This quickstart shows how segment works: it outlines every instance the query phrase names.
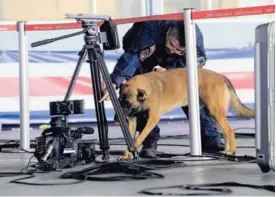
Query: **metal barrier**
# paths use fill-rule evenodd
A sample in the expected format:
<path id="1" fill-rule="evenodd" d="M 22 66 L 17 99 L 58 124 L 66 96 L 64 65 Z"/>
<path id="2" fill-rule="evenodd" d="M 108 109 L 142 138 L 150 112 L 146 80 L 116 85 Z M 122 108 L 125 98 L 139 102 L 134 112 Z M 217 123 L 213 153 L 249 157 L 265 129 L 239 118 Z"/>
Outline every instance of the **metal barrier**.
<path id="1" fill-rule="evenodd" d="M 271 169 L 275 169 L 275 122 L 276 115 L 275 104 L 276 92 L 275 94 L 276 87 L 275 78 L 276 74 L 275 63 L 275 21 L 268 23 L 262 24 L 256 27 L 255 34 L 256 39 L 255 44 L 255 90 L 256 88 L 255 94 L 256 116 L 255 120 L 256 130 L 256 135 L 255 140 L 257 163 L 260 167 L 263 172 L 267 172 Z"/>

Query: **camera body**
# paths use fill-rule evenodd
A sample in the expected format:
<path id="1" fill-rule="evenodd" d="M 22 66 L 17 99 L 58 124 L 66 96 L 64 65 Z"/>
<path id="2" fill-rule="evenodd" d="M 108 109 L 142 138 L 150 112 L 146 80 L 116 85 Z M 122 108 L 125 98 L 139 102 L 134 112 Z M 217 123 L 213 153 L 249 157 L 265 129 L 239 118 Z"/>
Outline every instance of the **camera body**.
<path id="1" fill-rule="evenodd" d="M 80 127 L 76 129 L 72 129 L 68 126 L 67 117 L 68 115 L 79 114 L 84 114 L 84 100 L 72 100 L 70 101 L 64 101 L 50 102 L 50 112 L 51 118 L 50 123 L 51 127 L 44 130 L 40 136 L 36 138 L 36 146 L 34 155 L 38 161 L 40 170 L 48 171 L 55 170 L 65 168 L 72 167 L 76 165 L 81 162 L 89 163 L 95 161 L 95 144 L 93 140 L 82 140 L 83 135 L 88 134 L 93 134 L 95 129 L 88 127 Z"/>
<path id="2" fill-rule="evenodd" d="M 67 101 L 62 101 L 50 102 L 49 106 L 50 108 L 50 116 L 65 116 L 79 114 L 84 114 L 84 100 L 71 100 Z"/>

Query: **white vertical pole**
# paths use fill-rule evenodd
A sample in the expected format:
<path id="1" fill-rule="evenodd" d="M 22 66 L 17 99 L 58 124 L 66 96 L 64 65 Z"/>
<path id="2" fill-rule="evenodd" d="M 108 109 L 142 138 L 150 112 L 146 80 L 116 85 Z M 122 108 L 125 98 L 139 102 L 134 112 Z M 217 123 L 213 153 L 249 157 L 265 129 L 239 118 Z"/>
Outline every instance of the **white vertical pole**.
<path id="1" fill-rule="evenodd" d="M 195 28 L 195 24 L 191 16 L 194 9 L 190 8 L 184 8 L 184 19 L 186 51 L 187 76 L 188 92 L 189 114 L 190 141 L 191 155 L 194 156 L 202 155 L 201 144 L 200 122 L 199 109 L 199 103 L 198 80 L 198 71 L 196 61 L 196 49 Z"/>
<path id="2" fill-rule="evenodd" d="M 0 21 L 4 21 L 4 5 L 5 7 L 4 3 L 5 4 L 3 0 L 0 0 Z"/>
<path id="3" fill-rule="evenodd" d="M 212 1 L 214 0 L 208 0 L 206 1 L 207 7 L 206 5 L 207 10 L 212 10 L 213 4 L 212 6 Z"/>
<path id="4" fill-rule="evenodd" d="M 29 77 L 28 56 L 28 48 L 27 37 L 25 29 L 25 21 L 20 21 L 18 22 L 17 23 L 18 39 L 19 45 L 19 68 L 20 96 L 20 148 L 25 150 L 30 149 L 30 143 L 29 122 Z"/>
<path id="5" fill-rule="evenodd" d="M 164 12 L 164 4 L 163 0 L 148 0 L 149 2 L 149 6 L 150 14 L 148 15 L 156 15 L 163 14 Z"/>
<path id="6" fill-rule="evenodd" d="M 95 15 L 96 13 L 97 15 L 97 0 L 90 0 L 90 5 L 91 13 Z"/>
<path id="7" fill-rule="evenodd" d="M 146 0 L 146 14 L 149 15 L 147 16 L 152 15 L 151 4 L 152 4 L 152 0 Z"/>
<path id="8" fill-rule="evenodd" d="M 147 0 L 140 0 L 141 2 L 141 16 L 147 16 Z"/>

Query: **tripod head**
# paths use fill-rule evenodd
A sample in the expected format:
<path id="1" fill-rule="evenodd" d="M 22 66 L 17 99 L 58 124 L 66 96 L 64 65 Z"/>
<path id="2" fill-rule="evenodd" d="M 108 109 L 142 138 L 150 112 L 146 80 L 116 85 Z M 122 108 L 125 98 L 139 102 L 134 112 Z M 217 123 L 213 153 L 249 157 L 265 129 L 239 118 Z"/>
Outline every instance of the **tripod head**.
<path id="1" fill-rule="evenodd" d="M 110 20 L 110 16 L 106 15 L 97 15 L 81 14 L 76 14 L 78 15 L 72 14 L 67 14 L 66 13 L 65 18 L 70 19 L 74 19 L 78 21 L 87 21 L 85 20 L 91 21 L 91 20 L 95 21 Z"/>
<path id="2" fill-rule="evenodd" d="M 110 16 L 106 15 L 98 15 L 76 14 L 78 15 L 71 14 L 67 14 L 66 13 L 65 18 L 70 19 L 74 19 L 81 24 L 82 31 L 77 32 L 54 38 L 48 39 L 43 40 L 32 43 L 31 42 L 31 47 L 35 47 L 48 44 L 59 40 L 65 39 L 79 35 L 84 34 L 85 34 L 85 41 L 86 45 L 104 44 L 103 45 L 104 50 L 114 50 L 120 48 L 119 36 L 118 35 L 117 26 L 112 20 Z M 100 29 L 98 26 L 100 21 L 105 21 L 101 24 Z"/>

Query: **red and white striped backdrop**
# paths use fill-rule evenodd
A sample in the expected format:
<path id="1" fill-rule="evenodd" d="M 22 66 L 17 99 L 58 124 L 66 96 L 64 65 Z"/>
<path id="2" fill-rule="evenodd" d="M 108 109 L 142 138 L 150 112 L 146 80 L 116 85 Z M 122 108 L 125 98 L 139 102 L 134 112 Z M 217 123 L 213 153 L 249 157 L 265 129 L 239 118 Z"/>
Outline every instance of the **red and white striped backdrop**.
<path id="1" fill-rule="evenodd" d="M 76 65 L 76 62 L 62 63 L 53 63 L 33 62 L 29 64 L 30 68 L 30 88 L 29 92 L 30 98 L 30 111 L 48 111 L 49 101 L 58 100 L 62 100 L 68 86 L 71 76 Z M 229 77 L 237 91 L 241 101 L 247 104 L 254 104 L 254 57 L 246 57 L 215 59 L 209 59 L 205 67 L 221 73 Z M 18 62 L 0 62 L 0 113 L 11 112 L 19 112 L 19 95 Z M 207 11 L 195 12 L 192 17 L 197 20 L 202 19 L 251 15 L 270 14 L 274 14 L 275 10 L 275 5 L 270 5 L 266 6 L 259 6 L 248 8 L 231 9 Z M 94 109 L 93 93 L 88 66 L 83 66 L 73 92 L 72 99 L 79 98 L 86 100 L 86 109 Z M 25 26 L 26 31 L 40 31 L 44 36 L 44 30 L 46 35 L 47 31 L 74 29 L 79 29 L 80 25 L 74 22 L 50 23 L 38 24 L 27 23 Z M 176 20 L 183 19 L 183 13 L 174 13 L 176 14 L 159 15 L 153 16 L 122 19 L 115 19 L 116 24 L 125 24 L 147 20 L 162 20 L 167 19 Z M 6 24 L 0 24 L 0 41 L 3 40 L 2 45 L 8 42 L 14 42 L 13 38 L 9 40 L 5 39 L 6 34 L 1 39 L 1 32 L 13 32 L 17 30 L 15 24 Z M 222 41 L 218 41 L 218 36 L 210 34 L 209 38 L 206 39 L 209 43 L 222 45 L 231 38 L 225 37 Z M 107 65 L 110 72 L 112 70 L 116 62 L 108 60 Z M 214 32 L 214 29 L 209 27 L 203 31 L 212 31 L 218 35 L 219 32 Z M 113 105 L 109 102 L 105 104 L 107 108 L 111 109 Z M 232 28 L 231 30 L 234 34 L 240 31 Z M 250 35 L 254 34 L 254 29 L 251 29 Z M 63 48 L 67 51 L 67 45 Z M 73 50 L 80 50 L 77 47 Z M 28 39 L 32 39 L 31 35 Z M 18 50 L 16 48 L 11 50 Z"/>

